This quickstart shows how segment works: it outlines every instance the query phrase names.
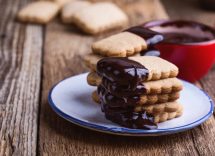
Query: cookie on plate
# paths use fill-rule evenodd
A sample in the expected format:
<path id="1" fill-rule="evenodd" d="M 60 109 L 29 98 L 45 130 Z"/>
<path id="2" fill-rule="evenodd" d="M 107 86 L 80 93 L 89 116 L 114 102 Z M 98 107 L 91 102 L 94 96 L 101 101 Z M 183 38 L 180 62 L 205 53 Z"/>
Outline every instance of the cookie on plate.
<path id="1" fill-rule="evenodd" d="M 138 108 L 144 105 L 148 105 L 151 104 L 149 105 L 160 103 L 164 103 L 174 101 L 178 99 L 179 99 L 180 95 L 180 93 L 178 92 L 171 92 L 173 93 L 163 94 L 158 94 L 140 95 L 139 106 L 136 107 Z M 92 94 L 92 98 L 94 102 L 99 103 L 100 103 L 99 97 L 96 91 L 95 90 Z"/>
<path id="2" fill-rule="evenodd" d="M 128 60 L 132 60 L 141 64 L 142 65 L 147 69 L 149 73 L 146 80 L 144 81 L 158 80 L 162 79 L 175 77 L 177 76 L 179 71 L 177 66 L 161 58 L 152 56 L 143 56 L 141 57 L 136 56 L 132 57 L 128 57 Z M 96 66 L 98 61 L 102 59 L 102 57 L 98 55 L 88 54 L 90 55 L 85 56 L 84 61 L 85 59 L 85 63 L 92 71 L 96 71 Z M 108 59 L 109 59 L 109 57 L 105 58 Z M 115 58 L 116 60 L 118 59 L 116 58 Z M 110 59 L 112 59 L 111 57 Z"/>
<path id="3" fill-rule="evenodd" d="M 88 76 L 88 83 L 98 86 L 97 89 L 97 94 L 93 93 L 94 101 L 98 102 L 98 98 L 106 118 L 111 121 L 126 127 L 132 128 L 151 129 L 157 128 L 156 122 L 157 123 L 163 122 L 180 116 L 183 112 L 182 106 L 176 101 L 180 96 L 179 91 L 182 91 L 182 82 L 178 79 L 176 77 L 178 73 L 178 68 L 173 64 L 158 57 L 148 56 L 141 57 L 107 57 L 102 59 L 97 62 L 96 68 L 97 76 L 95 71 L 90 73 Z"/>

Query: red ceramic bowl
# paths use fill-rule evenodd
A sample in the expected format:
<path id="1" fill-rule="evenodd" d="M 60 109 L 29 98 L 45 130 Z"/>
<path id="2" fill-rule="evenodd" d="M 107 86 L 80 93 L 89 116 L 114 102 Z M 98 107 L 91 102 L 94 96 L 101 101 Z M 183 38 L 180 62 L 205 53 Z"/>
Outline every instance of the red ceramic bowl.
<path id="1" fill-rule="evenodd" d="M 156 47 L 161 53 L 160 57 L 161 57 L 173 63 L 179 67 L 179 75 L 178 77 L 191 82 L 194 82 L 198 80 L 204 76 L 209 70 L 212 66 L 215 61 L 215 36 L 213 36 L 211 40 L 209 41 L 200 42 L 192 43 L 171 43 L 165 42 L 159 43 Z M 215 30 L 212 28 L 203 24 L 195 22 L 187 21 L 175 21 L 163 20 L 159 20 L 157 21 L 152 21 L 144 24 L 144 27 L 146 27 L 159 32 L 163 33 L 163 31 L 168 31 L 174 32 L 174 31 L 191 34 L 198 35 L 215 35 Z M 173 22 L 174 23 L 180 22 L 184 23 L 180 26 L 174 26 Z"/>

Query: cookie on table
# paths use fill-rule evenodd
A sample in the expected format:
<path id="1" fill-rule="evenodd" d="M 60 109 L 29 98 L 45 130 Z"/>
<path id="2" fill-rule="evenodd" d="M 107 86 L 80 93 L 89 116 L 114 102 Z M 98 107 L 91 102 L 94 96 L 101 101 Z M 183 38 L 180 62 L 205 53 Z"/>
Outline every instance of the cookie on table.
<path id="1" fill-rule="evenodd" d="M 70 2 L 75 1 L 73 0 L 50 0 L 58 4 L 58 6 L 59 4 L 61 8 L 62 7 L 66 5 Z"/>
<path id="2" fill-rule="evenodd" d="M 128 18 L 126 14 L 118 7 L 114 4 L 109 2 L 101 2 L 97 3 L 94 3 L 94 4 L 90 6 L 80 10 L 75 13 L 73 18 L 76 25 L 85 32 L 91 34 L 97 34 L 107 30 L 116 28 L 123 27 L 128 24 Z"/>
<path id="3" fill-rule="evenodd" d="M 93 53 L 98 54 L 103 56 L 124 57 L 131 56 L 135 54 L 135 53 L 139 53 L 143 50 L 147 49 L 147 44 L 145 40 L 141 37 L 135 34 L 128 32 L 123 32 L 119 33 L 103 39 L 92 44 L 92 49 Z"/>
<path id="4" fill-rule="evenodd" d="M 60 8 L 61 7 L 57 4 L 53 2 L 47 1 L 36 1 L 38 2 L 33 2 L 29 4 L 23 8 L 18 12 L 17 17 L 19 21 L 26 22 L 42 24 L 46 24 L 54 18 L 57 14 Z"/>
<path id="5" fill-rule="evenodd" d="M 62 8 L 61 17 L 61 18 L 63 22 L 64 23 L 68 23 L 66 24 L 73 23 L 73 17 L 75 13 L 80 11 L 80 10 L 85 8 L 91 5 L 91 3 L 87 1 L 75 0 L 73 1 L 72 1 L 68 3 Z"/>

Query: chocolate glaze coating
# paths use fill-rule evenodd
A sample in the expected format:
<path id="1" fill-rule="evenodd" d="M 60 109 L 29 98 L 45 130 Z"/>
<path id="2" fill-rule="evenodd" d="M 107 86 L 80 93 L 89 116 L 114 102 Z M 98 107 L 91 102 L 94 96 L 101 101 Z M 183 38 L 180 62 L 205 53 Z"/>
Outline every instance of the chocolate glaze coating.
<path id="1" fill-rule="evenodd" d="M 154 129 L 158 127 L 154 122 L 154 117 L 148 114 L 144 111 L 138 113 L 134 112 L 134 108 L 139 102 L 140 98 L 140 94 L 143 94 L 146 90 L 144 86 L 141 82 L 148 78 L 148 70 L 144 66 L 137 62 L 126 58 L 122 58 L 108 57 L 110 58 L 105 58 L 101 60 L 97 63 L 97 71 L 100 76 L 102 76 L 102 83 L 98 87 L 98 93 L 102 107 L 102 111 L 104 112 L 107 119 L 126 127 L 132 128 L 149 129 Z"/>
<path id="2" fill-rule="evenodd" d="M 130 88 L 132 87 L 128 84 L 122 85 L 117 84 L 119 83 L 113 82 L 104 77 L 102 79 L 102 84 L 104 88 L 105 88 L 114 95 L 120 97 L 126 96 L 129 97 L 136 95 L 140 95 L 146 93 L 146 89 L 144 85 L 140 82 L 138 83 L 137 81 L 137 84 L 135 88 Z"/>
<path id="3" fill-rule="evenodd" d="M 151 30 L 143 27 L 144 26 L 134 26 L 136 27 L 132 27 L 124 31 L 127 31 L 135 34 L 145 39 L 148 46 L 148 47 L 151 46 L 152 46 L 162 41 L 163 41 L 164 37 L 162 34 Z"/>
<path id="4" fill-rule="evenodd" d="M 164 35 L 164 39 L 163 42 L 170 43 L 194 43 L 208 41 L 210 40 L 210 38 L 201 36 L 198 36 L 198 37 L 183 33 L 178 33 L 171 32 L 167 33 L 162 34 Z"/>
<path id="5" fill-rule="evenodd" d="M 101 59 L 97 64 L 97 73 L 102 77 L 104 77 L 110 81 L 122 86 L 127 85 L 130 90 L 135 90 L 140 81 L 144 81 L 148 76 L 148 71 L 144 66 L 137 62 L 132 60 L 130 60 L 127 58 L 108 57 L 108 58 Z"/>

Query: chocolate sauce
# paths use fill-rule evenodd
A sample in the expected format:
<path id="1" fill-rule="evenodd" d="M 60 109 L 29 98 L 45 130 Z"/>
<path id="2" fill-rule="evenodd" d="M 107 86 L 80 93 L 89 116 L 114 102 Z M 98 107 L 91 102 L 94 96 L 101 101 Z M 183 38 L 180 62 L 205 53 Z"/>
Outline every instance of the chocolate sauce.
<path id="1" fill-rule="evenodd" d="M 126 58 L 109 57 L 101 60 L 97 63 L 97 70 L 98 74 L 102 77 L 104 77 L 110 81 L 118 84 L 119 85 L 128 85 L 128 88 L 131 90 L 135 90 L 138 84 L 146 79 L 147 79 L 149 71 L 142 65 L 136 61 L 130 60 Z"/>
<path id="2" fill-rule="evenodd" d="M 109 81 L 107 78 L 103 77 L 102 81 L 102 85 L 105 86 L 103 87 L 110 91 L 113 95 L 121 97 L 124 96 L 128 96 L 130 97 L 136 95 L 140 95 L 146 93 L 146 89 L 144 85 L 140 82 L 138 83 L 137 81 L 137 85 L 136 88 L 131 88 L 129 84 L 128 83 L 124 85 L 120 85 L 116 82 Z"/>
<path id="3" fill-rule="evenodd" d="M 161 21 L 156 21 L 140 26 L 144 29 L 148 29 L 156 27 L 156 26 L 162 28 L 168 27 L 172 27 L 177 29 L 186 28 L 190 28 L 194 30 L 199 30 L 199 31 L 211 34 L 211 36 L 203 36 L 199 34 L 197 35 L 193 35 L 189 33 L 190 34 L 183 32 L 185 33 L 174 32 L 174 30 L 163 32 L 160 31 L 159 34 L 162 34 L 164 38 L 163 41 L 160 42 L 165 43 L 174 43 L 178 44 L 189 43 L 195 43 L 209 41 L 215 39 L 215 29 L 211 27 L 197 22 L 191 21 L 181 20 L 173 21 L 159 20 Z"/>
<path id="4" fill-rule="evenodd" d="M 98 88 L 98 94 L 100 98 L 101 101 L 105 104 L 112 108 L 121 107 L 121 108 L 123 107 L 124 108 L 130 106 L 134 107 L 135 105 L 139 104 L 140 98 L 138 95 L 129 96 L 123 95 L 120 96 L 114 95 L 107 89 L 101 85 L 99 85 Z"/>
<path id="5" fill-rule="evenodd" d="M 170 43 L 194 43 L 208 41 L 211 39 L 207 37 L 198 37 L 183 33 L 176 33 L 172 32 L 170 33 L 165 33 L 164 36 L 165 40 L 164 38 L 163 42 Z"/>
<path id="6" fill-rule="evenodd" d="M 135 34 L 145 39 L 148 46 L 148 47 L 151 46 L 152 46 L 162 41 L 164 38 L 162 34 L 151 30 L 143 27 L 144 26 L 139 25 L 141 26 L 138 26 L 132 27 L 124 31 L 127 31 Z"/>
<path id="7" fill-rule="evenodd" d="M 146 90 L 144 86 L 141 82 L 148 78 L 148 70 L 141 64 L 135 61 L 131 60 L 127 58 L 122 58 L 108 57 L 110 58 L 105 58 L 101 60 L 97 63 L 97 70 L 98 74 L 102 77 L 102 83 L 98 87 L 98 93 L 102 107 L 102 110 L 105 114 L 106 118 L 110 120 L 123 126 L 131 128 L 148 129 L 154 129 L 158 127 L 154 122 L 154 117 L 148 114 L 144 111 L 140 112 L 134 112 L 134 107 L 139 104 L 140 98 L 140 94 L 146 92 Z"/>
<path id="8" fill-rule="evenodd" d="M 135 26 L 130 28 L 124 31 L 127 31 L 135 34 L 141 37 L 145 40 L 146 40 L 147 48 L 147 49 L 140 52 L 140 55 L 143 56 L 160 56 L 160 52 L 155 47 L 155 45 L 163 41 L 164 39 L 164 38 L 163 34 L 153 31 L 147 28 L 143 28 L 145 27 L 141 25 L 137 26 Z"/>
<path id="9" fill-rule="evenodd" d="M 126 127 L 138 129 L 147 129 L 145 130 L 157 129 L 157 125 L 154 122 L 154 117 L 148 114 L 144 111 L 140 112 L 135 112 L 127 111 L 129 112 L 119 113 L 106 113 L 105 116 L 107 119 L 119 124 Z"/>

